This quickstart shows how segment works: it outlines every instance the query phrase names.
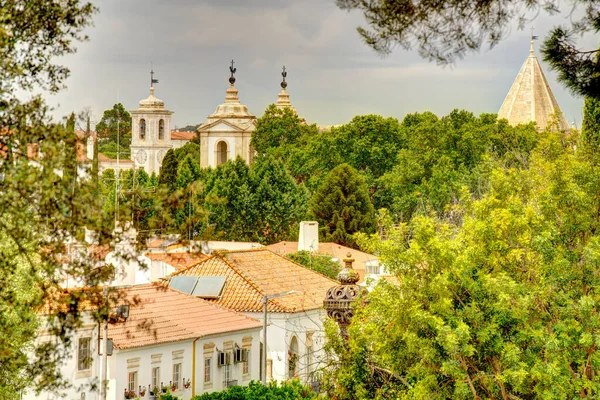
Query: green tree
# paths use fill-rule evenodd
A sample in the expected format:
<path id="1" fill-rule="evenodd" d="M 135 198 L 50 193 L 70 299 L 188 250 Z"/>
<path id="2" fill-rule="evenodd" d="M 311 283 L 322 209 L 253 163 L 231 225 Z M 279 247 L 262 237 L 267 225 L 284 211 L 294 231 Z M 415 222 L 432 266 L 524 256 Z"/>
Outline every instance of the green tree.
<path id="1" fill-rule="evenodd" d="M 169 149 L 163 159 L 161 167 L 159 172 L 159 176 L 158 181 L 160 185 L 163 185 L 168 188 L 170 192 L 175 191 L 177 182 L 178 161 L 174 153 L 173 149 Z"/>
<path id="2" fill-rule="evenodd" d="M 55 63 L 55 59 L 75 51 L 75 42 L 86 39 L 82 32 L 91 22 L 91 16 L 96 9 L 91 3 L 76 0 L 65 2 L 33 0 L 27 2 L 6 0 L 0 6 L 0 126 L 4 128 L 0 136 L 0 323 L 0 398 L 18 398 L 22 389 L 53 389 L 70 383 L 56 374 L 64 356 L 73 352 L 72 339 L 73 329 L 81 323 L 79 303 L 83 301 L 99 311 L 95 314 L 99 321 L 107 310 L 99 295 L 99 286 L 112 279 L 114 270 L 109 266 L 98 267 L 91 257 L 66 257 L 65 241 L 79 237 L 85 226 L 97 232 L 100 245 L 109 245 L 119 238 L 111 233 L 110 225 L 96 211 L 100 205 L 86 182 L 81 182 L 74 194 L 72 183 L 58 175 L 69 162 L 64 145 L 73 139 L 72 128 L 50 123 L 46 106 L 40 96 L 26 97 L 35 90 L 56 92 L 64 86 L 70 70 Z M 66 277 L 72 277 L 90 288 L 84 293 L 71 293 L 62 291 L 61 282 Z M 38 327 L 54 335 L 55 341 L 34 341 Z M 31 162 L 27 156 L 35 152 L 36 162 Z M 38 313 L 48 313 L 47 318 L 38 319 Z"/>
<path id="3" fill-rule="evenodd" d="M 439 219 L 434 216 L 419 216 L 389 231 L 384 240 L 376 235 L 358 235 L 357 241 L 369 250 L 378 252 L 383 263 L 398 277 L 402 287 L 383 282 L 369 295 L 369 301 L 357 306 L 349 331 L 350 339 L 347 346 L 340 343 L 332 326 L 327 329 L 333 339 L 329 349 L 338 354 L 335 371 L 327 380 L 330 395 L 340 399 L 361 398 L 420 398 L 487 399 L 541 398 L 564 399 L 597 396 L 600 391 L 600 354 L 594 342 L 600 333 L 600 324 L 595 315 L 599 299 L 600 277 L 595 274 L 600 257 L 600 239 L 597 235 L 600 179 L 589 161 L 583 160 L 574 153 L 574 139 L 546 131 L 525 168 L 495 168 L 491 173 L 489 189 L 480 199 L 474 199 L 465 191 L 456 207 L 463 217 L 456 220 Z"/>
<path id="4" fill-rule="evenodd" d="M 233 386 L 224 391 L 219 392 L 207 393 L 193 397 L 192 400 L 257 400 L 261 399 L 280 400 L 318 399 L 318 395 L 314 392 L 296 380 L 287 382 L 283 382 L 279 385 L 274 381 L 265 386 L 260 383 L 252 381 L 246 386 Z"/>
<path id="5" fill-rule="evenodd" d="M 98 146 L 98 142 L 97 138 L 94 138 L 93 149 L 93 157 L 92 162 L 91 173 L 92 183 L 95 189 L 96 190 L 97 190 L 99 183 L 99 164 L 98 153 L 99 155 Z"/>
<path id="6" fill-rule="evenodd" d="M 310 269 L 315 271 L 332 279 L 336 279 L 337 275 L 340 270 L 340 264 L 332 259 L 331 255 L 310 252 L 305 250 L 285 255 L 289 259 Z"/>
<path id="7" fill-rule="evenodd" d="M 96 130 L 98 137 L 102 140 L 103 144 L 108 143 L 119 143 L 122 149 L 122 153 L 123 158 L 129 158 L 129 149 L 131 142 L 132 119 L 129 113 L 121 103 L 117 103 L 110 109 L 104 111 L 102 119 L 96 126 Z"/>
<path id="8" fill-rule="evenodd" d="M 587 32 L 599 33 L 600 27 L 600 3 L 596 1 L 578 0 L 567 3 L 554 0 L 529 0 L 472 2 L 460 0 L 449 0 L 433 2 L 417 2 L 390 0 L 363 1 L 359 0 L 337 0 L 337 4 L 342 10 L 362 10 L 370 29 L 359 27 L 358 31 L 365 43 L 379 53 L 390 53 L 395 44 L 407 49 L 417 48 L 421 56 L 442 64 L 451 63 L 471 52 L 477 52 L 485 45 L 491 48 L 506 37 L 505 33 L 517 20 L 520 28 L 539 15 L 542 10 L 551 15 L 567 11 L 571 17 L 577 14 L 578 18 L 572 18 L 570 27 L 555 27 L 546 39 L 542 50 L 546 60 L 559 74 L 559 80 L 575 94 L 600 98 L 600 66 L 597 57 L 599 49 L 584 51 L 576 47 L 575 38 Z"/>
<path id="9" fill-rule="evenodd" d="M 74 192 L 77 178 L 77 137 L 75 131 L 75 114 L 72 112 L 66 122 L 66 137 L 64 143 L 64 152 L 65 160 L 63 170 L 63 178 L 72 189 Z"/>
<path id="10" fill-rule="evenodd" d="M 595 98 L 587 97 L 585 100 L 583 109 L 584 115 L 581 132 L 581 146 L 585 153 L 589 155 L 590 159 L 594 162 L 599 162 L 598 158 L 600 157 L 600 100 Z"/>
<path id="11" fill-rule="evenodd" d="M 317 131 L 316 125 L 306 125 L 290 107 L 280 108 L 271 103 L 265 111 L 264 115 L 257 120 L 257 127 L 252 133 L 251 144 L 256 152 L 260 155 L 264 155 L 271 149 L 295 144 L 298 141 L 305 135 L 315 134 Z"/>
<path id="12" fill-rule="evenodd" d="M 373 231 L 375 224 L 374 209 L 369 197 L 368 189 L 364 180 L 356 170 L 347 164 L 341 164 L 330 172 L 311 199 L 309 217 L 319 222 L 321 239 L 325 241 L 332 241 L 337 243 L 351 246 L 355 245 L 352 235 L 360 231 L 369 232 Z"/>

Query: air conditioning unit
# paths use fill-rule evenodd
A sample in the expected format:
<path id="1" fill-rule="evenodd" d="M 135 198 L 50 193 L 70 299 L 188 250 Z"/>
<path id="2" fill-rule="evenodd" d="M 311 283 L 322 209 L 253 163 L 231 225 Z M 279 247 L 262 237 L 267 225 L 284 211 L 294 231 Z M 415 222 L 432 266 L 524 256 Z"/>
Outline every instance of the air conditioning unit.
<path id="1" fill-rule="evenodd" d="M 120 318 L 127 319 L 129 316 L 129 305 L 119 305 L 117 308 L 116 313 L 118 318 Z"/>

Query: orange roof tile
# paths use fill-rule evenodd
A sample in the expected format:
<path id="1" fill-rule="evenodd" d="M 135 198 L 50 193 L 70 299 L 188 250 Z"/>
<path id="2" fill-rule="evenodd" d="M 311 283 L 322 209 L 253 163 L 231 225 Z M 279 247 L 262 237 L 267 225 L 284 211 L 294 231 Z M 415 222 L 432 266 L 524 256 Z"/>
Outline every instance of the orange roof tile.
<path id="1" fill-rule="evenodd" d="M 144 255 L 152 260 L 162 261 L 172 266 L 177 270 L 180 270 L 189 266 L 197 264 L 202 261 L 209 257 L 201 253 L 195 253 L 184 252 L 180 253 L 148 253 Z"/>
<path id="2" fill-rule="evenodd" d="M 193 139 L 196 135 L 196 132 L 189 132 L 181 131 L 183 132 L 177 131 L 172 131 L 171 134 L 171 140 L 189 140 Z"/>
<path id="3" fill-rule="evenodd" d="M 268 309 L 274 312 L 295 312 L 321 308 L 326 291 L 337 283 L 337 282 L 274 253 L 266 248 L 248 250 L 219 252 L 199 264 L 172 274 L 187 276 L 222 276 L 226 277 L 225 285 L 221 297 L 212 301 L 223 306 L 237 311 L 250 312 L 259 312 L 263 311 L 262 298 L 265 294 L 275 294 L 295 290 L 297 293 L 269 300 Z"/>
<path id="4" fill-rule="evenodd" d="M 260 321 L 189 295 L 157 285 L 147 284 L 124 289 L 129 300 L 139 303 L 130 307 L 129 316 L 125 322 L 114 323 L 109 325 L 109 336 L 117 348 L 124 349 L 146 346 L 192 339 L 205 336 L 249 329 L 260 329 L 262 325 Z"/>

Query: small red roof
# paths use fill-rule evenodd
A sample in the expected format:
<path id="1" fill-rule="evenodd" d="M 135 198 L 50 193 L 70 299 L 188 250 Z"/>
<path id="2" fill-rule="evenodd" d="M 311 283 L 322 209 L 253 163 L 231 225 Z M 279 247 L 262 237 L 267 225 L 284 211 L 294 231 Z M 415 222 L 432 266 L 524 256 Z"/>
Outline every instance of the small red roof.
<path id="1" fill-rule="evenodd" d="M 115 347 L 122 349 L 126 349 L 194 339 L 206 336 L 250 329 L 259 329 L 263 326 L 260 321 L 201 299 L 166 287 L 153 284 L 147 284 L 124 289 L 126 295 L 129 300 L 138 303 L 130 306 L 129 315 L 126 321 L 110 324 L 108 337 L 113 340 Z"/>
<path id="2" fill-rule="evenodd" d="M 196 133 L 194 132 L 188 132 L 172 131 L 171 134 L 171 140 L 189 140 L 193 139 L 196 135 Z"/>

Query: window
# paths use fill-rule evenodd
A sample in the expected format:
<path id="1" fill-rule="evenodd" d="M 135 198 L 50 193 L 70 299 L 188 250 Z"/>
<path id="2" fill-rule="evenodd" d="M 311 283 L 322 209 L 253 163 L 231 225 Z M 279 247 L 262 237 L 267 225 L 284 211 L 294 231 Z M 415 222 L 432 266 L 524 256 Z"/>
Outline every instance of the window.
<path id="1" fill-rule="evenodd" d="M 159 387 L 160 381 L 160 367 L 153 367 L 152 370 L 152 388 Z"/>
<path id="2" fill-rule="evenodd" d="M 85 337 L 83 338 L 79 338 L 78 343 L 78 371 L 89 370 L 91 367 L 91 337 Z"/>
<path id="3" fill-rule="evenodd" d="M 231 380 L 231 372 L 230 365 L 228 364 L 223 367 L 223 374 L 224 386 L 227 387 L 227 385 Z"/>
<path id="4" fill-rule="evenodd" d="M 133 371 L 128 373 L 128 390 L 133 391 L 135 391 L 137 388 L 138 384 L 137 383 L 138 377 L 138 373 L 137 371 Z"/>
<path id="5" fill-rule="evenodd" d="M 139 130 L 139 137 L 142 141 L 143 140 L 145 139 L 146 131 L 146 122 L 144 118 L 140 119 Z"/>
<path id="6" fill-rule="evenodd" d="M 228 147 L 226 142 L 224 141 L 220 141 L 217 145 L 216 151 L 217 161 L 217 166 L 223 164 L 227 162 L 228 156 Z"/>
<path id="7" fill-rule="evenodd" d="M 159 120 L 158 131 L 158 136 L 159 140 L 164 140 L 164 120 L 162 119 Z"/>
<path id="8" fill-rule="evenodd" d="M 380 274 L 380 270 L 379 261 L 377 260 L 370 260 L 366 262 L 365 263 L 366 274 L 373 274 L 378 275 Z"/>
<path id="9" fill-rule="evenodd" d="M 205 358 L 204 361 L 204 383 L 211 383 L 212 379 L 211 374 L 212 376 L 212 358 Z"/>
<path id="10" fill-rule="evenodd" d="M 298 370 L 299 353 L 298 348 L 298 341 L 296 337 L 297 336 L 293 336 L 288 351 L 288 378 L 293 378 L 297 376 Z"/>
<path id="11" fill-rule="evenodd" d="M 178 390 L 180 387 L 181 373 L 182 363 L 178 363 L 173 365 L 173 384 Z"/>
<path id="12" fill-rule="evenodd" d="M 243 356 L 242 370 L 242 374 L 244 375 L 248 375 L 249 373 L 250 353 L 249 349 L 243 349 L 244 357 Z"/>

